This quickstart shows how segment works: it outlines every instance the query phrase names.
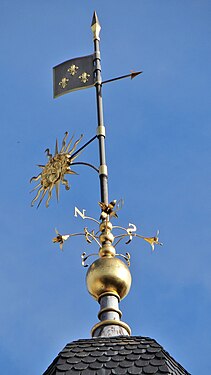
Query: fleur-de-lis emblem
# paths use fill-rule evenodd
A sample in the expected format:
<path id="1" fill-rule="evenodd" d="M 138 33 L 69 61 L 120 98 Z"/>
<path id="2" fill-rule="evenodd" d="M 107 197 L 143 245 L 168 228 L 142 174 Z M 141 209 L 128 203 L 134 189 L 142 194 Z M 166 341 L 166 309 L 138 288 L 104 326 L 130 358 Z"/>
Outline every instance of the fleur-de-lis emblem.
<path id="1" fill-rule="evenodd" d="M 68 79 L 66 77 L 62 78 L 62 79 L 59 83 L 60 87 L 61 85 L 63 89 L 66 87 L 69 80 L 70 79 Z"/>
<path id="2" fill-rule="evenodd" d="M 80 78 L 81 82 L 86 83 L 88 80 L 90 76 L 91 75 L 85 72 L 83 72 L 79 77 L 79 80 Z"/>
<path id="3" fill-rule="evenodd" d="M 79 67 L 74 64 L 73 63 L 67 71 L 73 76 L 77 73 L 78 68 Z"/>

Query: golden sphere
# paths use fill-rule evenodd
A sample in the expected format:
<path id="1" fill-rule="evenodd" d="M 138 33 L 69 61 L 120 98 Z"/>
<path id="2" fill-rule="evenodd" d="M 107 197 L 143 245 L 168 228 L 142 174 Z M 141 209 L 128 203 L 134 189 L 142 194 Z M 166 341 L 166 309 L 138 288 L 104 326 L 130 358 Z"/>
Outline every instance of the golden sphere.
<path id="1" fill-rule="evenodd" d="M 129 270 L 126 264 L 117 257 L 102 257 L 93 262 L 89 268 L 87 272 L 86 278 L 87 288 L 90 293 L 97 301 L 103 293 L 112 293 L 117 295 L 122 300 L 128 293 L 130 289 L 131 283 L 131 275 Z"/>

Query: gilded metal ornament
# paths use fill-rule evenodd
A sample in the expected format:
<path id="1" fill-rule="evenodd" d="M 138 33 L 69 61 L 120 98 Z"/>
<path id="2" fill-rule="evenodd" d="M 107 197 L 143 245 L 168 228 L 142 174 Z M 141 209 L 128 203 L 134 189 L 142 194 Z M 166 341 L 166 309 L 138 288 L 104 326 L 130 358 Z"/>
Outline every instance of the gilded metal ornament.
<path id="1" fill-rule="evenodd" d="M 73 63 L 67 71 L 73 76 L 77 73 L 78 68 L 79 67 L 74 64 Z"/>
<path id="2" fill-rule="evenodd" d="M 41 192 L 42 194 L 38 204 L 38 208 L 41 203 L 46 193 L 49 193 L 46 202 L 46 207 L 49 207 L 49 202 L 52 196 L 52 191 L 55 186 L 57 199 L 58 201 L 59 197 L 59 193 L 60 183 L 64 185 L 66 190 L 70 189 L 68 182 L 64 177 L 69 174 L 78 174 L 72 170 L 71 165 L 75 159 L 78 155 L 78 153 L 72 156 L 83 136 L 82 134 L 79 139 L 75 141 L 71 149 L 70 148 L 72 144 L 74 135 L 71 138 L 67 145 L 66 142 L 68 136 L 68 132 L 66 132 L 62 142 L 62 146 L 59 152 L 58 149 L 58 142 L 56 139 L 55 153 L 53 157 L 49 150 L 50 149 L 46 149 L 46 153 L 49 160 L 46 165 L 38 165 L 43 171 L 37 176 L 31 178 L 30 182 L 40 180 L 39 182 L 32 191 L 38 189 L 37 194 L 33 200 L 32 199 L 31 205 L 33 206 L 40 196 Z"/>
<path id="3" fill-rule="evenodd" d="M 71 236 L 69 235 L 61 235 L 57 230 L 56 228 L 55 231 L 57 235 L 57 237 L 53 238 L 52 242 L 53 241 L 55 243 L 59 243 L 60 249 L 63 250 L 63 246 L 64 242 L 65 241 Z"/>
<path id="4" fill-rule="evenodd" d="M 108 204 L 104 206 L 101 201 L 100 204 L 101 208 L 106 215 L 106 216 L 101 223 L 97 220 L 89 216 L 85 215 L 86 210 L 82 209 L 82 213 L 76 206 L 74 212 L 74 216 L 77 217 L 79 216 L 83 219 L 87 219 L 93 221 L 99 225 L 99 231 L 89 230 L 88 227 L 84 227 L 84 232 L 71 234 L 61 235 L 56 229 L 57 237 L 53 238 L 53 243 L 60 243 L 60 249 L 62 250 L 64 242 L 71 237 L 76 236 L 84 236 L 87 243 L 92 245 L 93 241 L 99 246 L 99 250 L 98 255 L 101 258 L 110 257 L 112 258 L 118 256 L 124 258 L 128 266 L 130 266 L 130 255 L 127 251 L 126 254 L 117 254 L 115 249 L 118 244 L 124 239 L 128 240 L 124 243 L 127 245 L 131 242 L 134 237 L 140 238 L 149 243 L 153 252 L 155 245 L 163 245 L 159 240 L 158 236 L 159 234 L 159 230 L 154 237 L 146 237 L 140 234 L 136 233 L 137 229 L 135 224 L 129 223 L 127 228 L 120 226 L 113 226 L 109 219 L 109 218 L 114 211 L 113 210 L 116 204 L 116 200 L 114 200 Z M 85 262 L 89 257 L 93 255 L 97 255 L 96 253 L 88 255 L 84 252 L 81 257 L 82 257 L 82 265 L 86 268 Z M 114 235 L 112 234 L 112 230 L 120 230 L 125 233 Z M 114 214 L 111 216 L 116 216 Z"/>
<path id="5" fill-rule="evenodd" d="M 65 89 L 69 81 L 69 79 L 65 77 L 64 78 L 63 77 L 59 83 L 59 87 L 60 86 L 64 89 Z"/>
<path id="6" fill-rule="evenodd" d="M 124 204 L 124 200 L 122 199 L 118 200 L 115 200 L 111 201 L 108 205 L 102 202 L 98 202 L 98 203 L 100 206 L 102 211 L 101 214 L 100 219 L 102 220 L 107 219 L 108 215 L 110 217 L 114 217 L 118 218 L 117 211 L 119 211 L 122 207 Z M 114 209 L 115 207 L 115 211 Z"/>
<path id="7" fill-rule="evenodd" d="M 91 75 L 86 72 L 83 72 L 79 77 L 79 78 L 81 81 L 82 82 L 85 84 L 87 81 L 88 83 L 88 80 L 90 76 Z"/>

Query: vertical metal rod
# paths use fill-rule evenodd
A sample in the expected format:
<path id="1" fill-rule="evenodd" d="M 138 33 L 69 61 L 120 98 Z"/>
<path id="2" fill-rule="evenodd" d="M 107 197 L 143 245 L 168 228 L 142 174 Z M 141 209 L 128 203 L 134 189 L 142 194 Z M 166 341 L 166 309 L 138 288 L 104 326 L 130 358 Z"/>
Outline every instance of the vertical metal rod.
<path id="1" fill-rule="evenodd" d="M 99 142 L 99 155 L 100 161 L 99 174 L 100 182 L 101 202 L 108 204 L 108 178 L 106 161 L 105 148 L 105 131 L 103 115 L 102 87 L 101 67 L 100 48 L 100 40 L 99 36 L 101 28 L 99 22 L 96 12 L 94 12 L 92 23 L 92 29 L 94 37 L 94 49 L 95 55 L 94 59 L 95 79 L 96 94 L 97 106 L 97 116 L 98 122 L 97 135 Z"/>

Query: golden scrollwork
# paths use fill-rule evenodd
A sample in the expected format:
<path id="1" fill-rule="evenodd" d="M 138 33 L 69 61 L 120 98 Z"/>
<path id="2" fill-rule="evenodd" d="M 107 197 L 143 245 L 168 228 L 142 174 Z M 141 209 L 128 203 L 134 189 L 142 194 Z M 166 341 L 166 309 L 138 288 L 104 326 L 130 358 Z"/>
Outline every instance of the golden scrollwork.
<path id="1" fill-rule="evenodd" d="M 137 229 L 135 224 L 129 223 L 127 228 L 120 226 L 113 226 L 111 222 L 109 221 L 109 217 L 116 216 L 113 210 L 116 204 L 116 200 L 114 200 L 107 205 L 101 202 L 99 204 L 102 210 L 105 215 L 101 216 L 102 222 L 100 223 L 95 219 L 89 216 L 85 215 L 86 210 L 83 209 L 82 212 L 75 206 L 75 217 L 79 216 L 83 219 L 87 219 L 93 221 L 99 225 L 99 231 L 89 230 L 87 226 L 82 233 L 77 233 L 73 234 L 63 235 L 57 232 L 57 237 L 53 239 L 53 243 L 59 243 L 62 250 L 63 243 L 70 237 L 77 236 L 84 236 L 87 243 L 92 245 L 93 241 L 99 246 L 99 250 L 98 254 L 99 258 L 114 258 L 118 256 L 122 257 L 126 261 L 128 266 L 130 266 L 130 255 L 127 251 L 126 254 L 116 254 L 116 247 L 122 240 L 126 239 L 125 245 L 127 245 L 131 242 L 134 237 L 140 238 L 149 243 L 151 247 L 152 251 L 154 251 L 155 245 L 163 245 L 159 240 L 158 236 L 160 231 L 157 231 L 156 235 L 152 237 L 147 237 L 140 234 L 136 233 Z M 85 262 L 89 256 L 97 254 L 91 254 L 87 256 L 85 252 L 82 255 L 82 265 L 85 266 Z M 122 233 L 114 235 L 112 232 L 114 232 L 117 230 L 121 230 Z"/>

